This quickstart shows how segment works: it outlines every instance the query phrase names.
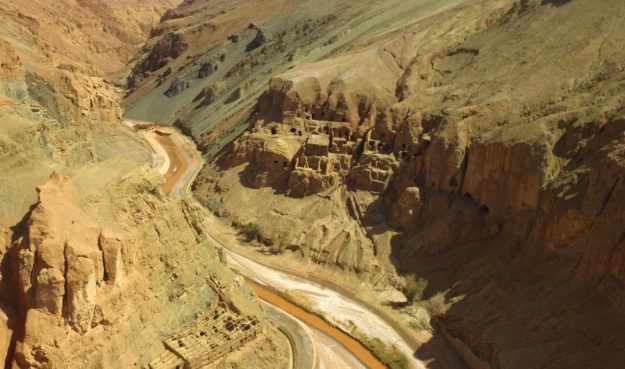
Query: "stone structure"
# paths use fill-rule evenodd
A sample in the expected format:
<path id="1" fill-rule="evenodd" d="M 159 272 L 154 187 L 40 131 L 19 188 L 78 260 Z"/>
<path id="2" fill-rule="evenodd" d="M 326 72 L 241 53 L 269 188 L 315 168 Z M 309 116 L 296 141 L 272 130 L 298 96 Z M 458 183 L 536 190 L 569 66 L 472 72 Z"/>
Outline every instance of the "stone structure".
<path id="1" fill-rule="evenodd" d="M 394 171 L 399 167 L 399 160 L 409 157 L 404 146 L 404 150 L 394 150 L 394 133 L 382 133 L 370 128 L 361 133 L 362 129 L 349 122 L 321 120 L 311 118 L 310 108 L 304 108 L 290 115 L 281 122 L 273 122 L 266 124 L 263 119 L 257 119 L 253 132 L 241 141 L 244 145 L 235 145 L 233 150 L 236 154 L 235 164 L 241 159 L 254 157 L 256 163 L 251 177 L 248 177 L 248 183 L 254 187 L 287 185 L 287 194 L 296 197 L 300 197 L 323 191 L 338 183 L 345 183 L 354 188 L 367 190 L 378 193 L 384 192 Z M 276 166 L 284 170 L 276 170 Z"/>
<path id="2" fill-rule="evenodd" d="M 148 364 L 151 369 L 195 369 L 202 368 L 218 360 L 261 335 L 263 330 L 259 320 L 252 316 L 238 314 L 231 310 L 225 303 L 218 303 L 214 309 L 191 323 L 179 332 L 163 340 L 166 350 L 157 358 Z"/>

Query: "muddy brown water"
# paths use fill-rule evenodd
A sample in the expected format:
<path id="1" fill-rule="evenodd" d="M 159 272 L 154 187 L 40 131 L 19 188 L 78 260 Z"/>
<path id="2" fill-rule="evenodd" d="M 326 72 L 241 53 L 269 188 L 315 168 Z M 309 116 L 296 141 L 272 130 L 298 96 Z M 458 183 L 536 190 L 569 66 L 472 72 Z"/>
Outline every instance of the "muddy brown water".
<path id="1" fill-rule="evenodd" d="M 298 307 L 292 303 L 254 282 L 246 278 L 246 282 L 252 287 L 260 298 L 298 318 L 315 328 L 327 334 L 340 343 L 370 369 L 389 369 L 365 347 L 360 343 L 340 330 L 331 326 L 325 321 L 318 316 L 310 313 Z"/>
<path id="2" fill-rule="evenodd" d="M 170 135 L 155 134 L 155 138 L 159 144 L 163 147 L 170 159 L 170 165 L 166 174 L 165 175 L 166 181 L 161 190 L 166 194 L 169 194 L 175 184 L 182 176 L 186 170 L 188 165 L 184 158 L 173 141 Z"/>

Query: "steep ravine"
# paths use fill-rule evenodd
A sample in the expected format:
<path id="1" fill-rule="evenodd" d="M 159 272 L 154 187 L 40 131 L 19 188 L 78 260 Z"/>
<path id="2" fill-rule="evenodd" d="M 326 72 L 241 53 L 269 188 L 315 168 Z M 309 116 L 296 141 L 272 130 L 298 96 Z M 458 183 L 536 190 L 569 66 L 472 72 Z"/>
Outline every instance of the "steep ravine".
<path id="1" fill-rule="evenodd" d="M 298 65 L 271 78 L 250 117 L 239 116 L 249 127 L 233 141 L 230 134 L 212 135 L 221 126 L 191 132 L 210 154 L 221 150 L 198 177 L 193 190 L 203 203 L 245 233 L 263 252 L 290 255 L 357 275 L 378 288 L 404 288 L 403 275 L 414 274 L 421 287 L 416 301 L 400 308 L 397 313 L 412 315 L 416 326 L 435 316 L 441 329 L 434 332 L 463 342 L 478 367 L 505 368 L 537 368 L 618 367 L 622 348 L 623 264 L 622 241 L 623 99 L 622 15 L 617 1 L 590 2 L 501 1 L 468 1 L 455 8 L 439 10 L 389 33 L 371 33 L 315 63 Z M 201 127 L 209 121 L 192 118 L 183 125 Z M 222 102 L 211 101 L 206 105 L 219 110 Z M 241 99 L 256 97 L 241 91 Z"/>

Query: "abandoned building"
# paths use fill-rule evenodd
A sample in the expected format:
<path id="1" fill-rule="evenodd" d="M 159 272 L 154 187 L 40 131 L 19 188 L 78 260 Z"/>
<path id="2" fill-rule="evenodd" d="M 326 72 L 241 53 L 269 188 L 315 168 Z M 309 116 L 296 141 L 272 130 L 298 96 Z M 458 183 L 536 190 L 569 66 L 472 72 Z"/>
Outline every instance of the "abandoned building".
<path id="1" fill-rule="evenodd" d="M 151 369 L 200 369 L 224 357 L 229 353 L 233 352 L 262 334 L 263 329 L 258 319 L 252 316 L 236 314 L 225 303 L 218 303 L 214 309 L 191 323 L 182 330 L 163 340 L 165 349 L 159 357 L 148 364 Z"/>
<path id="2" fill-rule="evenodd" d="M 329 152 L 329 137 L 325 135 L 315 134 L 309 136 L 305 144 L 304 152 L 308 156 L 327 156 Z"/>
<path id="3" fill-rule="evenodd" d="M 287 183 L 290 195 L 297 196 L 320 192 L 340 182 L 339 178 L 348 179 L 347 183 L 356 188 L 380 193 L 385 191 L 392 175 L 399 165 L 398 160 L 406 159 L 409 155 L 405 144 L 400 148 L 394 148 L 394 135 L 390 132 L 380 132 L 370 128 L 363 134 L 359 134 L 351 122 L 332 121 L 310 118 L 310 110 L 305 108 L 303 115 L 283 117 L 283 121 L 266 124 L 261 118 L 255 124 L 256 130 L 274 136 L 278 134 L 286 134 L 289 139 L 299 141 L 300 150 L 291 158 L 278 157 L 282 152 L 276 143 L 265 145 L 272 150 L 266 150 L 264 161 L 283 166 L 289 173 Z M 268 139 L 277 142 L 285 138 Z"/>

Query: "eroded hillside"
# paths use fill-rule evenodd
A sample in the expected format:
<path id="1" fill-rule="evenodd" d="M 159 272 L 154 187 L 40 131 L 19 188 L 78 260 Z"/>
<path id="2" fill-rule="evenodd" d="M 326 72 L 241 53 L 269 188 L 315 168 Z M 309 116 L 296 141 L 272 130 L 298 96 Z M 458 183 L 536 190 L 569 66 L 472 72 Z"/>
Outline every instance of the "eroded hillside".
<path id="1" fill-rule="evenodd" d="M 415 1 L 379 4 L 331 2 L 345 8 L 328 18 L 308 2 L 285 11 L 294 25 L 278 15 L 220 33 L 222 38 L 196 50 L 192 42 L 156 70 L 142 74 L 142 86 L 161 85 L 143 97 L 131 95 L 129 113 L 184 127 L 208 153 L 220 152 L 197 179 L 194 192 L 209 207 L 276 253 L 291 252 L 318 263 L 336 266 L 376 285 L 402 287 L 401 275 L 413 273 L 427 284 L 422 300 L 443 296 L 442 306 L 430 310 L 450 336 L 461 339 L 467 360 L 477 367 L 508 368 L 542 368 L 615 367 L 621 364 L 624 267 L 622 210 L 623 134 L 623 8 L 617 0 L 585 1 L 474 1 L 448 2 Z M 182 7 L 175 20 L 164 21 L 160 28 L 173 31 L 155 41 L 187 39 L 203 32 L 188 29 L 197 19 Z M 403 310 L 417 317 L 425 304 L 418 301 Z M 297 9 L 307 9 L 307 19 L 297 20 Z M 144 65 L 158 48 L 154 47 L 139 66 Z M 219 29 L 220 15 L 208 22 Z M 159 111 L 147 112 L 158 101 Z"/>
<path id="2" fill-rule="evenodd" d="M 164 347 L 162 339 L 204 330 L 201 317 L 217 315 L 214 333 L 198 340 L 201 350 L 239 350 L 240 356 L 234 359 L 218 356 L 226 367 L 272 367 L 285 356 L 286 345 L 268 323 L 251 289 L 224 264 L 223 256 L 205 240 L 202 209 L 192 201 L 175 201 L 162 193 L 163 176 L 151 167 L 153 156 L 148 147 L 134 132 L 121 124 L 120 90 L 110 83 L 125 75 L 124 68 L 147 38 L 153 26 L 177 1 L 166 0 L 152 1 L 149 5 L 132 1 L 57 1 L 13 1 L 0 3 L 0 179 L 0 359 L 7 368 L 97 368 L 156 367 L 161 360 L 179 359 Z M 227 329 L 216 324 L 226 320 L 253 324 L 252 334 L 228 336 Z M 237 338 L 236 347 L 226 341 Z"/>

